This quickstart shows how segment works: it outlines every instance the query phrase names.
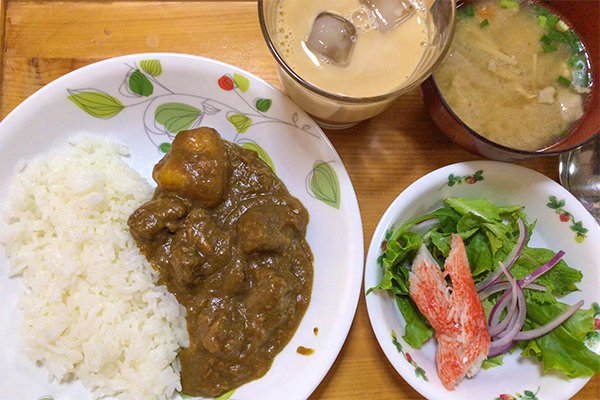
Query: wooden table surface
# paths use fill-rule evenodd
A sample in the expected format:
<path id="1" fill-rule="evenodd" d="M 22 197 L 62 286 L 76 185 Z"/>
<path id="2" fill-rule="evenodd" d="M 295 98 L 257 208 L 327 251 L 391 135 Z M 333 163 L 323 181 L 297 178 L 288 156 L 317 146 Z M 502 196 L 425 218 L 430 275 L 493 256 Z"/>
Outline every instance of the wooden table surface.
<path id="1" fill-rule="evenodd" d="M 75 69 L 99 60 L 126 54 L 145 52 L 179 52 L 210 57 L 242 68 L 263 78 L 277 88 L 282 89 L 276 74 L 275 63 L 268 51 L 259 28 L 256 1 L 125 1 L 103 2 L 81 1 L 20 1 L 0 0 L 0 119 L 4 117 L 31 94 L 53 80 Z M 361 209 L 365 246 L 365 253 L 378 220 L 392 200 L 413 181 L 434 169 L 456 162 L 478 159 L 450 142 L 438 131 L 426 114 L 418 90 L 401 97 L 387 112 L 346 131 L 326 133 L 338 151 L 351 177 Z M 334 365 L 310 399 L 418 399 L 423 398 L 397 374 L 380 349 L 370 326 L 363 296 L 361 296 L 355 318 L 346 342 Z M 549 157 L 519 163 L 557 180 L 558 159 Z M 579 399 L 600 399 L 600 378 L 597 374 L 574 398 Z"/>

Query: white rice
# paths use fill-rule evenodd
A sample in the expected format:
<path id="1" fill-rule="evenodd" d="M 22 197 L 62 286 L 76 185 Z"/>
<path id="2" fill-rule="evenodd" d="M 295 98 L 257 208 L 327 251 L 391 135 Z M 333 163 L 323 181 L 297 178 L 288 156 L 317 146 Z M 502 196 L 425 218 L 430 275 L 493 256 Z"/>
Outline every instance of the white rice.
<path id="1" fill-rule="evenodd" d="M 189 341 L 185 323 L 185 310 L 164 287 L 155 285 L 158 275 L 140 252 L 128 232 L 127 219 L 131 212 L 152 196 L 152 188 L 121 159 L 128 152 L 122 145 L 94 136 L 81 136 L 71 139 L 70 147 L 29 162 L 15 177 L 12 183 L 6 214 L 0 230 L 0 242 L 4 245 L 12 276 L 20 275 L 26 288 L 21 300 L 23 316 L 22 339 L 25 354 L 34 362 L 39 362 L 47 368 L 51 377 L 61 381 L 77 378 L 97 397 L 114 396 L 120 399 L 167 399 L 173 397 L 176 390 L 181 390 L 177 354 L 181 346 L 187 346 Z"/>

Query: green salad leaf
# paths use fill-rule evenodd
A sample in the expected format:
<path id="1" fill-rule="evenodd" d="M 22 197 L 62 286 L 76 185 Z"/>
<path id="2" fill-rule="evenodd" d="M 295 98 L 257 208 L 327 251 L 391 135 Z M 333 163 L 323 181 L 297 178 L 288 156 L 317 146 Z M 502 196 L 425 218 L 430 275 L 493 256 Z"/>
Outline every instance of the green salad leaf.
<path id="1" fill-rule="evenodd" d="M 600 356 L 587 348 L 584 343 L 585 336 L 589 332 L 594 330 L 594 321 L 593 310 L 580 310 L 558 327 L 542 337 L 529 341 L 521 353 L 522 356 L 535 358 L 543 362 L 544 373 L 554 370 L 562 371 L 567 376 L 571 378 L 593 375 L 600 371 Z M 526 327 L 531 329 L 548 323 L 569 307 L 565 304 L 557 302 L 553 304 L 541 306 L 536 303 L 528 303 Z"/>
<path id="2" fill-rule="evenodd" d="M 414 348 L 420 348 L 433 334 L 433 330 L 429 325 L 425 317 L 420 312 L 409 296 L 397 296 L 396 299 L 397 304 L 407 322 L 407 326 L 403 338 L 408 344 Z"/>
<path id="3" fill-rule="evenodd" d="M 467 254 L 473 275 L 478 276 L 493 269 L 493 264 L 494 258 L 489 244 L 489 240 L 483 232 L 477 232 L 472 238 L 469 244 L 466 248 Z"/>
<path id="4" fill-rule="evenodd" d="M 502 365 L 504 356 L 503 354 L 501 355 L 484 360 L 481 366 L 484 370 L 485 370 L 496 367 Z"/>
<path id="5" fill-rule="evenodd" d="M 499 207 L 495 205 L 488 200 L 483 198 L 477 199 L 453 198 L 448 198 L 444 201 L 460 214 L 463 215 L 471 215 L 480 217 L 486 222 L 502 222 L 503 215 L 508 215 L 519 211 L 523 208 L 519 206 L 509 207 Z"/>
<path id="6" fill-rule="evenodd" d="M 582 280 L 582 273 L 567 265 L 566 261 L 562 260 L 550 270 L 538 278 L 536 282 L 543 285 L 556 297 L 560 298 L 574 291 L 578 290 L 576 284 Z M 555 252 L 547 249 L 526 247 L 519 258 L 512 267 L 511 272 L 515 278 L 522 279 L 548 261 L 554 256 Z"/>

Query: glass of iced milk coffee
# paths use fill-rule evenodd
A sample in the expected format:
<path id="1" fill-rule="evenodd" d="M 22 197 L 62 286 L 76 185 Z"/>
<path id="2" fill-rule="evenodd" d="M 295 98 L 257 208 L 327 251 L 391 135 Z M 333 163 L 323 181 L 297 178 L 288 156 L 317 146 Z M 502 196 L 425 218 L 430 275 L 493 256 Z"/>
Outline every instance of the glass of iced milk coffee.
<path id="1" fill-rule="evenodd" d="M 427 78 L 438 61 L 445 55 L 453 36 L 457 0 L 259 0 L 259 17 L 262 30 L 268 45 L 278 64 L 279 76 L 290 97 L 323 127 L 334 129 L 348 128 L 383 111 L 399 96 L 417 86 Z"/>

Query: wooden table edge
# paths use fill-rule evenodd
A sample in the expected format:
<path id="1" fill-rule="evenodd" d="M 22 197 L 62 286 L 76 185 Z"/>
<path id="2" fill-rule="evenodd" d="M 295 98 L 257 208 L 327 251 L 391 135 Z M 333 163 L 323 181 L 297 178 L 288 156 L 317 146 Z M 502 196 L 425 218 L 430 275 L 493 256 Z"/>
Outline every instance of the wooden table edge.
<path id="1" fill-rule="evenodd" d="M 56 3 L 104 3 L 105 1 L 99 0 L 0 0 L 0 102 L 14 94 L 7 94 L 3 91 L 4 73 L 10 71 L 10 64 L 11 56 L 8 52 L 9 37 L 10 29 L 14 29 L 14 26 L 9 24 L 8 17 L 14 12 L 17 5 L 25 3 L 35 4 Z M 600 374 L 596 374 L 573 398 L 584 399 L 600 399 Z M 321 384 L 322 386 L 325 381 L 331 381 L 337 369 L 343 365 L 340 355 L 343 353 L 343 348 L 338 355 L 336 361 L 328 372 L 328 375 Z M 220 0 L 169 0 L 165 1 L 176 3 L 187 2 L 198 3 L 209 2 L 219 3 Z M 317 399 L 323 392 L 328 399 L 333 392 L 316 388 L 312 395 Z M 394 370 L 392 373 L 401 386 L 409 386 L 398 374 L 397 378 Z M 254 2 L 257 0 L 228 0 L 225 2 L 250 3 Z M 141 0 L 116 0 L 115 3 L 123 3 L 138 2 Z M 358 305 L 353 320 L 353 327 L 356 323 L 357 317 L 359 310 Z M 270 85 L 277 86 L 276 82 L 265 79 Z M 374 121 L 372 126 L 381 126 L 380 122 Z M 386 364 L 386 370 L 392 370 L 391 364 Z M 147 0 L 150 2 L 157 3 L 162 2 L 159 0 Z M 359 183 L 352 182 L 355 188 Z M 347 337 L 344 346 L 347 345 L 348 338 Z M 19 43 L 12 43 L 22 45 L 23 41 Z M 4 116 L 0 115 L 0 122 Z M 337 142 L 342 142 L 338 137 Z M 7 89 L 10 85 L 4 85 Z M 387 359 L 382 361 L 388 363 Z M 585 390 L 585 394 L 580 393 Z M 553 176 L 555 181 L 557 177 Z M 364 216 L 361 218 L 368 218 Z"/>
<path id="2" fill-rule="evenodd" d="M 6 26 L 6 12 L 7 4 L 8 0 L 0 0 L 0 95 L 2 92 L 3 72 L 4 60 L 4 56 L 6 52 L 5 36 Z"/>

